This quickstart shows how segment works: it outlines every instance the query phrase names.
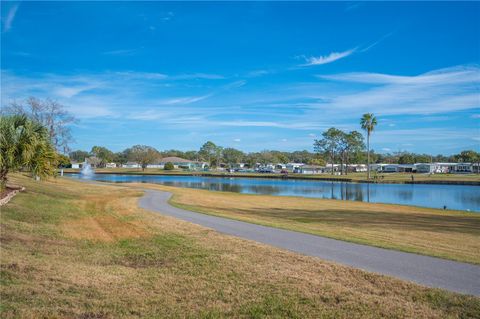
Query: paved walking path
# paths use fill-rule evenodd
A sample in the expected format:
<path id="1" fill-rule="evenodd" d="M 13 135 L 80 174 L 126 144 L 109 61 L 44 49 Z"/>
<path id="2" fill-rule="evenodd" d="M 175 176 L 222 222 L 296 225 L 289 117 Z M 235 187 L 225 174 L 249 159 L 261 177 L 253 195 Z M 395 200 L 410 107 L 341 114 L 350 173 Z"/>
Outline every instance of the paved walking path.
<path id="1" fill-rule="evenodd" d="M 303 254 L 317 257 L 361 269 L 412 281 L 427 286 L 446 289 L 452 291 L 480 296 L 480 266 L 414 254 L 346 242 L 313 235 L 253 224 L 240 221 L 193 212 L 173 207 L 167 202 L 172 195 L 167 192 L 147 190 L 139 202 L 140 207 L 174 217 L 210 228 L 223 233 L 259 242 Z"/>

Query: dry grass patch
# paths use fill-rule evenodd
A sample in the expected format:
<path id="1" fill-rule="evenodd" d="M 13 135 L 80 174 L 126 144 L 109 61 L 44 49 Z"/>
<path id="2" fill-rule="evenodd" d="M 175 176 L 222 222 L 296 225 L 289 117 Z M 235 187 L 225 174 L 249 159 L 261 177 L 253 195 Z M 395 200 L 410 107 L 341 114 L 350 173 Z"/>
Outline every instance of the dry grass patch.
<path id="1" fill-rule="evenodd" d="M 143 236 L 147 233 L 143 227 L 131 222 L 123 222 L 113 216 L 97 216 L 95 217 L 88 217 L 63 223 L 62 227 L 65 234 L 71 238 L 93 240 L 108 241 L 112 241 L 125 238 L 138 238 Z"/>
<path id="2" fill-rule="evenodd" d="M 130 191 L 123 194 L 127 197 L 120 198 L 115 196 L 95 195 L 87 195 L 74 202 L 82 210 L 89 213 L 90 216 L 67 220 L 60 226 L 65 234 L 71 238 L 80 239 L 106 241 L 114 241 L 127 238 L 139 238 L 149 235 L 146 225 L 135 215 L 136 210 L 135 208 L 137 199 L 135 195 L 141 194 Z"/>
<path id="3" fill-rule="evenodd" d="M 2 245 L 0 297 L 2 318 L 219 318 L 227 317 L 242 318 L 471 318 L 480 315 L 480 299 L 424 287 L 387 277 L 365 272 L 224 235 L 202 227 L 135 208 L 138 191 L 112 186 L 97 186 L 59 180 L 55 183 L 38 184 L 19 177 L 29 191 L 16 197 L 2 212 L 1 241 Z M 55 229 L 70 222 L 80 221 L 86 218 L 115 218 L 123 223 L 132 221 L 146 233 L 138 237 L 113 237 L 108 240 L 75 239 Z M 108 223 L 101 226 L 112 234 L 120 234 L 119 230 Z M 94 199 L 100 203 L 86 203 Z"/>

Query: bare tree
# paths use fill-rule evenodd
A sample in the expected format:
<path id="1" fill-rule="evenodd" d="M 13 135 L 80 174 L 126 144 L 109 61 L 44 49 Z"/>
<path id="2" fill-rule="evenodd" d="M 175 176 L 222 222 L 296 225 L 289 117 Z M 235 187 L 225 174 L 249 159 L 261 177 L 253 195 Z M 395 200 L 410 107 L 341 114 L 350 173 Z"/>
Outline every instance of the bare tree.
<path id="1" fill-rule="evenodd" d="M 40 123 L 48 129 L 49 137 L 52 143 L 58 151 L 66 154 L 70 151 L 68 144 L 73 141 L 71 133 L 70 125 L 76 122 L 75 118 L 72 114 L 65 110 L 65 106 L 49 98 L 43 100 L 33 97 L 31 97 L 22 103 L 19 103 L 15 101 L 3 108 L 2 113 L 10 115 L 24 115 L 33 120 Z"/>

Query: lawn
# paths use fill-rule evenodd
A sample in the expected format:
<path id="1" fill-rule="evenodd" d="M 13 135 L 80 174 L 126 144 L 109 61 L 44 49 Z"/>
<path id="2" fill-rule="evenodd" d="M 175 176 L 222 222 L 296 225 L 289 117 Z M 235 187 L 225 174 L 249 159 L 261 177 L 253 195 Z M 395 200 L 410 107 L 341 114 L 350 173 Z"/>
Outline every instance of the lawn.
<path id="1" fill-rule="evenodd" d="M 422 254 L 471 263 L 480 264 L 480 213 L 435 209 L 410 206 L 308 198 L 242 194 L 226 192 L 214 192 L 201 190 L 150 185 L 148 187 L 171 191 L 174 195 L 170 201 L 172 205 L 189 210 L 270 226 L 380 247 Z M 136 185 L 144 188 L 146 184 Z"/>
<path id="2" fill-rule="evenodd" d="M 141 169 L 123 168 L 102 168 L 94 170 L 98 173 L 123 174 L 129 174 L 168 175 L 189 175 L 220 176 L 252 177 L 269 178 L 282 178 L 283 174 L 265 173 L 231 173 L 219 171 L 213 171 L 201 172 L 177 170 L 168 171 L 156 168 L 148 168 L 143 171 Z M 414 178 L 414 182 L 439 183 L 459 183 L 463 182 L 480 184 L 480 174 L 413 174 Z M 364 182 L 368 180 L 366 173 L 350 173 L 347 175 L 316 174 L 315 175 L 297 174 L 288 174 L 290 178 L 312 179 L 325 180 L 341 180 L 359 182 Z M 372 181 L 383 183 L 412 183 L 412 173 L 382 173 L 377 174 L 377 179 L 374 179 L 375 174 L 372 173 Z M 65 169 L 64 172 L 74 173 L 78 173 L 80 169 Z"/>
<path id="3" fill-rule="evenodd" d="M 480 298 L 431 289 L 391 278 L 365 272 L 248 241 L 220 234 L 205 228 L 137 208 L 137 201 L 142 192 L 129 186 L 99 186 L 60 178 L 49 182 L 36 182 L 16 175 L 12 180 L 27 187 L 27 191 L 18 195 L 1 211 L 1 318 L 158 318 L 162 317 L 199 318 L 239 317 L 250 318 L 470 318 L 480 316 Z"/>

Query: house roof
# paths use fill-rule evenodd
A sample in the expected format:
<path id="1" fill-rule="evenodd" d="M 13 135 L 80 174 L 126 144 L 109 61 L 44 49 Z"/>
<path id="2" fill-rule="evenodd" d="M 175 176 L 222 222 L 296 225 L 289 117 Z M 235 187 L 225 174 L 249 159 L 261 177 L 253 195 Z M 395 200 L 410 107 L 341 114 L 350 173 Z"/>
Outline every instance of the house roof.
<path id="1" fill-rule="evenodd" d="M 164 157 L 159 160 L 159 163 L 165 163 L 169 162 L 176 163 L 191 163 L 196 161 L 193 161 L 185 159 L 178 157 Z"/>

